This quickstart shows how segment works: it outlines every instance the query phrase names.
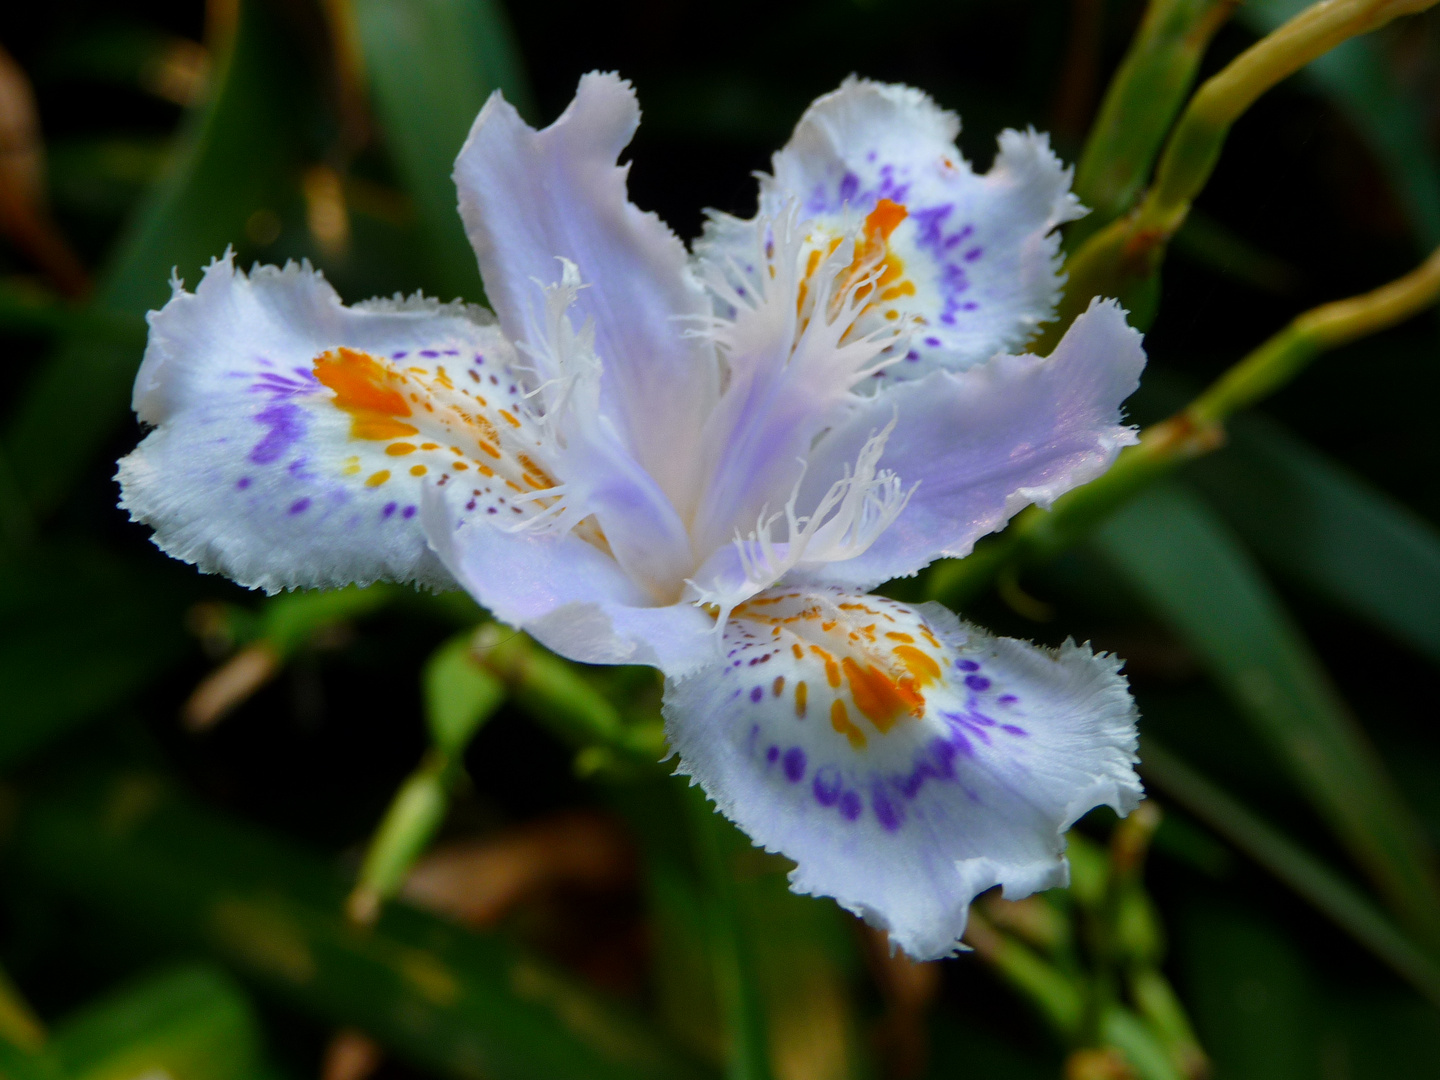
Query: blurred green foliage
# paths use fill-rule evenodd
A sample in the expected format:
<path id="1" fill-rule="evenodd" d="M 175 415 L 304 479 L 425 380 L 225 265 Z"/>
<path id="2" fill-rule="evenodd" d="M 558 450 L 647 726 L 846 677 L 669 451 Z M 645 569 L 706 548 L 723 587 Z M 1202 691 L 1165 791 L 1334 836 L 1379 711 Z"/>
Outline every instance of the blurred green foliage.
<path id="1" fill-rule="evenodd" d="M 1066 233 L 1067 251 L 1137 206 L 1191 89 L 1305 6 L 1297 2 L 978 0 L 813 0 L 712 9 L 637 3 L 504 5 L 492 0 L 59 0 L 0 12 L 0 39 L 35 90 L 53 232 L 83 267 L 89 286 L 17 241 L 0 240 L 0 329 L 10 354 L 0 441 L 0 1071 L 3 1080 L 233 1080 L 299 1077 L 705 1077 L 792 1080 L 941 1076 L 1373 1078 L 1440 1074 L 1439 740 L 1431 719 L 1440 644 L 1440 447 L 1430 435 L 1440 379 L 1433 319 L 1421 318 L 1335 351 L 1182 465 L 1178 458 L 1081 514 L 1044 519 L 1030 548 L 1010 534 L 894 593 L 963 598 L 967 614 L 1004 632 L 1056 643 L 1071 634 L 1124 655 L 1142 708 L 1152 805 L 1123 824 L 1096 812 L 1073 835 L 1074 888 L 1019 903 L 982 899 L 963 956 L 934 965 L 911 965 L 835 905 L 787 892 L 784 861 L 756 850 L 664 765 L 658 680 L 645 669 L 584 669 L 491 622 L 469 600 L 382 586 L 261 599 L 164 559 L 114 507 L 113 462 L 138 436 L 127 407 L 148 311 L 230 246 L 242 262 L 310 258 L 350 301 L 404 290 L 483 300 L 448 173 L 479 106 L 498 87 L 534 122 L 555 116 L 586 69 L 617 69 L 634 81 L 648 113 L 634 147 L 634 198 L 693 237 L 704 205 L 747 214 L 753 181 L 806 102 L 851 71 L 918 84 L 966 118 L 961 147 L 983 167 L 1002 126 L 1050 126 L 1095 214 Z M 1138 423 L 1161 420 L 1303 310 L 1395 279 L 1440 240 L 1440 21 L 1432 11 L 1346 42 L 1270 92 L 1236 122 L 1171 255 L 1135 296 L 1152 364 L 1131 408 Z M 361 1066 L 345 1056 L 355 1037 L 377 1049 Z"/>

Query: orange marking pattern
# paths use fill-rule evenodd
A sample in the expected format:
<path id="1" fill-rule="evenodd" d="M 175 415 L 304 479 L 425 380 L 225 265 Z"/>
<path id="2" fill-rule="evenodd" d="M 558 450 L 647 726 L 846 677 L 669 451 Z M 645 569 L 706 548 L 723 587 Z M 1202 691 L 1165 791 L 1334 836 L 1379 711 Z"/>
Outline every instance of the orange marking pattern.
<path id="1" fill-rule="evenodd" d="M 926 688 L 942 683 L 949 661 L 937 637 L 912 609 L 873 596 L 852 600 L 839 594 L 787 592 L 765 594 L 735 608 L 730 618 L 750 649 L 766 651 L 760 662 L 777 655 L 792 658 L 802 672 L 824 673 L 824 681 L 796 678 L 793 691 L 796 717 L 802 721 L 807 716 L 811 684 L 830 697 L 828 709 L 832 727 L 856 750 L 864 750 L 875 733 L 883 736 L 900 725 L 926 716 Z M 772 684 L 773 696 L 780 697 L 786 681 L 780 676 Z"/>
<path id="2" fill-rule="evenodd" d="M 404 378 L 395 374 L 388 365 L 363 352 L 341 347 L 323 354 L 314 361 L 314 373 L 319 382 L 335 392 L 335 405 L 351 415 L 351 437 L 364 440 L 382 440 L 416 434 L 418 428 L 397 418 L 412 416 L 412 411 L 395 384 Z"/>
<path id="3" fill-rule="evenodd" d="M 349 438 L 374 445 L 368 454 L 346 456 L 338 470 L 369 489 L 427 476 L 440 486 L 452 481 L 466 484 L 475 497 L 466 508 L 477 509 L 479 502 L 509 514 L 523 514 L 552 505 L 559 495 L 531 500 L 518 497 L 560 486 L 544 464 L 546 445 L 537 426 L 523 406 L 523 400 L 502 359 L 493 374 L 488 368 L 465 368 L 468 380 L 442 366 L 400 365 L 385 357 L 342 346 L 323 352 L 311 361 L 316 380 L 333 394 L 329 402 L 350 417 Z M 578 531 L 583 538 L 605 549 L 604 537 L 592 521 Z M 381 466 L 381 457 L 390 459 L 412 457 L 404 472 Z M 494 405 L 467 385 L 485 386 Z"/>

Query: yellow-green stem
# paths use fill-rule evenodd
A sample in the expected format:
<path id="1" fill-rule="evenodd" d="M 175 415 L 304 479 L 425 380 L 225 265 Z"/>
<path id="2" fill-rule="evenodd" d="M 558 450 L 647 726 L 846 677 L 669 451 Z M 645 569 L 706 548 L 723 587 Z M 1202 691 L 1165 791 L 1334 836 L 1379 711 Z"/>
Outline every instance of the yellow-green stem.
<path id="1" fill-rule="evenodd" d="M 1320 306 L 1304 313 L 1236 364 L 1181 412 L 1143 431 L 1139 443 L 1123 451 L 1112 468 L 1098 479 L 1059 498 L 1049 511 L 1033 506 L 1018 515 L 1003 533 L 981 542 L 968 558 L 939 566 L 931 578 L 930 595 L 955 605 L 973 596 L 1009 564 L 1047 559 L 1072 543 L 1142 487 L 1188 461 L 1224 444 L 1223 422 L 1241 408 L 1249 408 L 1290 381 L 1321 353 L 1404 321 L 1440 299 L 1440 253 L 1440 248 L 1410 274 L 1371 292 Z"/>
<path id="2" fill-rule="evenodd" d="M 1139 324 L 1147 325 L 1156 304 L 1158 269 L 1169 241 L 1184 222 L 1193 200 L 1209 180 L 1231 126 L 1262 93 L 1347 39 L 1374 30 L 1397 17 L 1419 12 L 1433 5 L 1437 0 L 1324 0 L 1301 13 L 1251 47 L 1202 85 L 1184 110 L 1163 151 L 1151 190 L 1136 210 L 1093 234 L 1067 262 L 1068 282 L 1055 319 L 1034 345 L 1039 352 L 1047 352 L 1095 296 L 1118 297 L 1132 312 Z"/>

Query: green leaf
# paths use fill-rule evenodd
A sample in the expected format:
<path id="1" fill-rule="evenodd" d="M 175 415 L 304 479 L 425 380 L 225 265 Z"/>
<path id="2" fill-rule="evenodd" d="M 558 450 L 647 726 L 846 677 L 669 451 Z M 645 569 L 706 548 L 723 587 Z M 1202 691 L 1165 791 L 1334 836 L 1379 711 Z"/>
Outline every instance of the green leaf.
<path id="1" fill-rule="evenodd" d="M 128 320 L 140 331 L 143 313 L 166 302 L 172 269 L 193 281 L 200 267 L 243 238 L 246 219 L 283 189 L 290 170 L 289 142 L 297 118 L 295 73 L 305 67 L 290 51 L 262 1 L 244 0 L 233 46 L 221 61 L 213 98 L 189 119 L 179 137 L 174 166 L 156 186 L 119 243 L 92 302 L 96 311 Z M 57 507 L 73 480 L 126 416 L 140 351 L 106 336 L 93 338 L 76 335 L 59 347 L 28 388 L 4 431 L 3 447 L 34 511 L 42 516 Z M 56 416 L 65 416 L 66 438 L 53 438 Z"/>
<path id="2" fill-rule="evenodd" d="M 1250 415 L 1232 423 L 1230 445 L 1221 453 L 1192 465 L 1188 474 L 1253 550 L 1275 570 L 1440 665 L 1440 549 L 1440 530 L 1272 421 Z"/>
<path id="3" fill-rule="evenodd" d="M 439 762 L 429 762 L 408 777 L 394 796 L 366 850 L 356 888 L 346 905 L 352 917 L 367 923 L 372 920 L 380 901 L 394 896 L 399 890 L 411 868 L 427 846 L 443 822 L 447 811 L 449 794 L 446 776 Z"/>
<path id="4" fill-rule="evenodd" d="M 259 1033 L 250 1005 L 242 992 L 223 971 L 195 964 L 153 976 L 90 1005 L 58 1026 L 47 1050 L 68 1080 L 132 1080 L 137 1077 L 165 1076 L 175 1080 L 251 1080 L 262 1072 Z"/>
<path id="5" fill-rule="evenodd" d="M 7 768 L 78 724 L 118 704 L 186 655 L 189 645 L 183 630 L 183 613 L 190 600 L 191 573 L 135 564 L 87 543 L 70 543 L 32 551 L 0 565 L 0 685 L 6 686 L 4 716 L 0 724 L 0 768 Z"/>
<path id="6" fill-rule="evenodd" d="M 486 0 L 354 0 L 354 12 L 372 96 L 395 167 L 414 200 L 423 230 L 431 246 L 433 285 L 445 297 L 482 298 L 477 262 L 462 229 L 451 172 L 456 158 L 482 105 L 496 88 L 523 112 L 530 112 L 530 97 L 518 50 L 500 5 Z"/>
<path id="7" fill-rule="evenodd" d="M 1394 75 L 1395 64 L 1385 55 L 1384 42 L 1371 35 L 1349 39 L 1311 63 L 1304 74 L 1350 118 L 1358 135 L 1368 142 L 1388 175 L 1420 241 L 1426 250 L 1440 244 L 1440 161 L 1432 148 L 1424 106 L 1404 93 Z M 1260 34 L 1268 33 L 1307 7 L 1311 0 L 1250 0 L 1238 10 L 1238 18 Z"/>
<path id="8" fill-rule="evenodd" d="M 388 904 L 372 927 L 357 928 L 342 916 L 346 885 L 323 860 L 291 849 L 269 835 L 185 802 L 151 774 L 103 772 L 50 780 L 17 814 L 7 862 L 35 882 L 117 926 L 181 947 L 204 949 L 270 993 L 329 1024 L 358 1026 L 412 1065 L 462 1080 L 642 1080 L 704 1076 L 633 1015 L 494 935 L 472 933 L 400 903 Z"/>
<path id="9" fill-rule="evenodd" d="M 350 586 L 334 590 L 295 591 L 270 598 L 265 602 L 260 619 L 260 635 L 275 647 L 281 657 L 287 656 L 310 641 L 316 634 L 338 623 L 368 615 L 396 600 L 402 592 L 401 587 L 385 584 L 373 584 L 368 586 Z"/>
<path id="10" fill-rule="evenodd" d="M 427 663 L 422 677 L 427 721 L 433 743 L 445 758 L 458 758 L 478 730 L 494 713 L 504 700 L 505 690 L 503 683 L 478 662 L 473 651 L 473 633 L 464 633 L 453 638 L 434 653 Z"/>
<path id="11" fill-rule="evenodd" d="M 1395 927 L 1364 895 L 1341 876 L 1147 736 L 1141 746 L 1141 769 L 1145 778 L 1278 878 L 1437 1005 L 1440 1006 L 1440 965 Z"/>
<path id="12" fill-rule="evenodd" d="M 1145 491 L 1102 526 L 1093 541 L 1105 557 L 1200 659 L 1213 678 L 1267 742 L 1313 804 L 1402 919 L 1428 947 L 1440 947 L 1440 888 L 1422 831 L 1394 787 L 1379 758 L 1327 678 L 1320 663 L 1248 553 L 1203 501 L 1176 483 Z"/>

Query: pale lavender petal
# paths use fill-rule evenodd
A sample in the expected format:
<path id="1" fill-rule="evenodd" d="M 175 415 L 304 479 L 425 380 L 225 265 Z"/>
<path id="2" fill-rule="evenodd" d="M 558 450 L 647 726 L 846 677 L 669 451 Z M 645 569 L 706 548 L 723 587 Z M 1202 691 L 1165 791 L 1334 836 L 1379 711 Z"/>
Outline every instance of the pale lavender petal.
<path id="1" fill-rule="evenodd" d="M 574 101 L 554 124 L 537 132 L 497 93 L 486 102 L 455 165 L 462 217 L 479 259 L 488 298 L 511 340 L 533 343 L 540 332 L 537 281 L 549 286 L 562 280 L 561 256 L 575 263 L 587 284 L 574 305 L 576 326 L 593 319 L 596 350 L 604 366 L 601 406 L 636 458 L 679 506 L 693 485 L 695 435 L 718 390 L 718 372 L 712 345 L 686 335 L 710 306 L 688 271 L 685 247 L 656 215 L 641 212 L 627 200 L 627 167 L 615 163 L 637 128 L 640 112 L 630 85 L 612 74 L 593 73 L 582 77 Z"/>
<path id="2" fill-rule="evenodd" d="M 557 653 L 577 661 L 598 664 L 647 664 L 673 675 L 686 674 L 716 654 L 717 642 L 713 619 L 689 603 L 657 606 L 608 553 L 574 533 L 559 535 L 505 532 L 455 506 L 456 497 L 431 489 L 421 512 L 426 531 L 439 558 L 459 583 L 500 620 L 524 630 Z"/>
<path id="3" fill-rule="evenodd" d="M 413 581 L 441 587 L 454 584 L 427 545 L 417 517 L 422 485 L 462 483 L 474 489 L 474 512 L 507 519 L 524 513 L 507 495 L 548 484 L 536 430 L 523 420 L 521 391 L 509 366 L 514 354 L 486 311 L 424 300 L 378 301 L 346 308 L 329 284 L 307 266 L 259 267 L 246 277 L 228 256 L 211 264 L 193 295 L 178 287 L 163 310 L 151 314 L 149 344 L 135 385 L 134 406 L 142 422 L 155 428 L 120 465 L 121 507 L 156 530 L 154 540 L 166 553 L 257 588 L 329 587 L 379 580 Z"/>
<path id="4" fill-rule="evenodd" d="M 999 138 L 997 155 L 989 173 L 976 174 L 954 145 L 960 121 L 917 89 L 850 78 L 836 91 L 817 100 L 801 118 L 788 145 L 773 158 L 773 176 L 761 178 L 760 213 L 772 214 L 793 201 L 812 228 L 838 233 L 863 221 L 885 199 L 905 212 L 887 239 L 895 270 L 877 292 L 868 326 L 881 326 L 888 315 L 918 316 L 922 321 L 899 362 L 876 377 L 875 387 L 922 376 L 938 367 L 958 371 L 987 359 L 995 352 L 1024 345 L 1040 324 L 1052 317 L 1062 279 L 1057 226 L 1084 213 L 1069 189 L 1071 174 L 1053 154 L 1044 135 L 1006 130 Z M 715 215 L 696 253 L 706 261 L 754 262 L 753 242 L 725 215 Z"/>
<path id="5" fill-rule="evenodd" d="M 828 477 L 839 473 L 873 432 L 896 419 L 882 462 L 907 486 L 919 483 L 903 512 L 866 552 L 854 559 L 805 569 L 807 579 L 866 588 L 895 577 L 913 574 L 938 557 L 964 557 L 978 538 L 1002 527 L 1017 511 L 1034 502 L 1047 507 L 1057 496 L 1104 473 L 1122 447 L 1135 441 L 1135 430 L 1122 424 L 1121 404 L 1136 388 L 1145 361 L 1140 334 L 1126 324 L 1124 311 L 1112 301 L 1097 302 L 1079 317 L 1049 357 L 1002 355 L 959 374 L 941 371 L 896 387 L 870 402 L 830 433 L 814 450 L 801 501 L 815 497 Z"/>
<path id="6" fill-rule="evenodd" d="M 1116 660 L 1070 642 L 1055 652 L 965 626 L 937 604 L 916 608 L 842 590 L 776 590 L 737 609 L 725 632 L 723 657 L 688 678 L 667 680 L 665 711 L 669 736 L 682 765 L 724 812 L 760 844 L 797 862 L 790 881 L 796 892 L 829 896 L 889 933 L 893 943 L 921 961 L 946 956 L 957 947 L 973 897 L 998 883 L 1010 899 L 1068 882 L 1064 833 L 1085 811 L 1104 803 L 1125 814 L 1139 802 L 1134 706 Z"/>

